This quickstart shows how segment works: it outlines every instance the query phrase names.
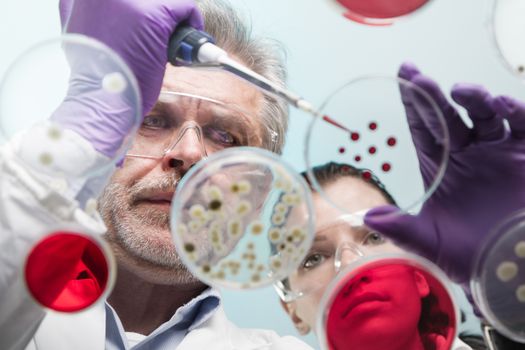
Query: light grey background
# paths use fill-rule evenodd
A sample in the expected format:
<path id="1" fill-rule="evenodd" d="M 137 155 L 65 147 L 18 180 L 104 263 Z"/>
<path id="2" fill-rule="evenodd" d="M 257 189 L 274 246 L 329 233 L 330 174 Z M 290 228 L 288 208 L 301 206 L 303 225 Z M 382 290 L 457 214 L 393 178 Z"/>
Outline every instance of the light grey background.
<path id="1" fill-rule="evenodd" d="M 335 88 L 351 78 L 370 73 L 394 75 L 400 63 L 406 60 L 414 61 L 424 72 L 433 77 L 447 90 L 456 82 L 465 81 L 483 84 L 496 94 L 508 94 L 525 99 L 525 90 L 521 81 L 507 71 L 500 61 L 488 30 L 488 20 L 489 0 L 435 0 L 416 15 L 401 21 L 390 27 L 372 27 L 356 24 L 342 17 L 340 10 L 330 0 L 232 0 L 247 16 L 252 18 L 255 33 L 280 39 L 288 49 L 289 87 L 318 105 Z M 7 0 L 0 3 L 0 41 L 2 48 L 0 58 L 0 75 L 4 74 L 7 67 L 20 53 L 31 45 L 44 39 L 55 37 L 59 34 L 58 6 L 56 0 L 31 0 L 19 1 Z M 279 306 L 278 299 L 271 288 L 250 292 L 224 292 L 224 302 L 230 318 L 239 325 L 249 327 L 272 328 L 282 334 L 296 334 L 291 324 Z M 309 119 L 292 111 L 290 130 L 284 154 L 285 159 L 300 171 L 304 166 L 302 152 L 303 137 Z M 48 86 L 48 81 L 35 81 L 33 86 L 28 87 L 27 102 L 31 102 L 32 96 Z M 476 325 L 471 319 L 467 327 L 476 331 Z M 314 338 L 310 337 L 306 340 L 315 346 Z M 463 299 L 462 306 L 467 305 Z"/>

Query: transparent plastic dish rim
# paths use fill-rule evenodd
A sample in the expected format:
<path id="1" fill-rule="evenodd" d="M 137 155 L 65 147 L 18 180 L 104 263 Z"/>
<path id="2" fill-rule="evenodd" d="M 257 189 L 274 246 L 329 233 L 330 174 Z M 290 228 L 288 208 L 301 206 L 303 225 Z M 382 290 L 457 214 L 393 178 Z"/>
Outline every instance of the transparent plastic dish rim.
<path id="1" fill-rule="evenodd" d="M 412 12 L 402 15 L 393 17 L 383 18 L 376 18 L 363 16 L 363 15 L 356 12 L 350 10 L 345 7 L 336 0 L 329 0 L 328 3 L 340 13 L 342 8 L 346 10 L 342 14 L 351 13 L 356 19 L 354 22 L 366 25 L 377 26 L 388 26 L 400 21 L 404 21 L 409 18 L 429 8 L 429 4 L 434 2 L 434 0 L 428 0 L 423 4 Z"/>
<path id="2" fill-rule="evenodd" d="M 75 34 L 65 33 L 60 36 L 42 41 L 35 44 L 26 49 L 20 54 L 16 58 L 7 68 L 0 82 L 0 105 L 1 107 L 3 96 L 3 92 L 7 87 L 8 81 L 12 78 L 11 76 L 16 70 L 19 61 L 23 61 L 27 56 L 36 51 L 43 49 L 47 46 L 51 47 L 53 45 L 60 44 L 61 46 L 66 43 L 88 47 L 107 54 L 123 73 L 131 85 L 129 88 L 133 90 L 135 97 L 135 121 L 133 127 L 116 154 L 108 164 L 94 170 L 94 175 L 100 174 L 124 157 L 131 145 L 134 137 L 142 122 L 142 98 L 137 80 L 133 72 L 122 58 L 113 50 L 108 46 L 101 42 L 91 37 L 80 34 Z M 9 140 L 10 135 L 6 134 L 2 122 L 2 117 L 0 114 L 0 133 L 5 140 Z"/>
<path id="3" fill-rule="evenodd" d="M 354 271 L 368 264 L 380 265 L 382 261 L 388 261 L 388 264 L 402 264 L 421 269 L 435 277 L 441 284 L 451 299 L 454 310 L 455 322 L 455 327 L 453 339 L 457 338 L 459 330 L 460 311 L 456 301 L 456 295 L 447 276 L 434 264 L 428 260 L 420 256 L 409 253 L 388 253 L 386 254 L 377 254 L 361 258 L 351 263 L 338 273 L 337 277 L 331 281 L 324 292 L 318 307 L 316 322 L 317 337 L 322 350 L 330 350 L 329 344 L 326 335 L 322 330 L 326 329 L 325 324 L 325 316 L 329 310 L 334 298 L 338 293 L 337 287 L 342 280 L 349 279 L 355 275 Z"/>
<path id="4" fill-rule="evenodd" d="M 116 280 L 116 260 L 109 245 L 100 235 L 91 232 L 75 224 L 68 224 L 64 225 L 56 225 L 48 228 L 39 235 L 40 238 L 35 242 L 28 253 L 28 255 L 20 269 L 21 276 L 24 276 L 23 280 L 24 286 L 33 300 L 44 308 L 55 312 L 69 314 L 80 313 L 95 307 L 102 301 L 107 299 L 112 291 Z M 104 291 L 88 306 L 78 310 L 72 311 L 64 311 L 52 309 L 42 303 L 34 297 L 28 285 L 25 273 L 27 266 L 29 255 L 32 250 L 37 245 L 41 243 L 46 239 L 58 233 L 65 233 L 78 236 L 86 239 L 97 246 L 106 260 L 108 271 L 108 279 Z"/>
<path id="5" fill-rule="evenodd" d="M 297 181 L 305 195 L 304 200 L 308 213 L 308 221 L 306 225 L 308 229 L 308 246 L 311 246 L 314 236 L 313 234 L 315 225 L 313 201 L 311 196 L 311 192 L 305 180 L 282 158 L 276 154 L 265 149 L 245 146 L 240 147 L 234 147 L 215 152 L 208 157 L 201 160 L 186 173 L 178 184 L 172 202 L 170 221 L 171 232 L 177 252 L 182 259 L 183 264 L 188 267 L 193 274 L 203 281 L 215 287 L 223 287 L 236 290 L 241 288 L 227 282 L 221 283 L 202 275 L 203 274 L 194 268 L 195 264 L 188 259 L 182 248 L 183 245 L 178 236 L 174 232 L 177 222 L 178 214 L 182 207 L 182 203 L 178 199 L 183 192 L 188 182 L 210 162 L 214 162 L 228 158 L 228 162 L 242 162 L 253 163 L 255 158 L 259 160 L 256 164 L 270 164 L 261 162 L 265 159 L 270 161 L 279 163 L 293 179 Z M 292 271 L 296 269 L 291 264 L 286 270 L 282 271 L 283 275 L 278 274 L 253 288 L 260 288 L 271 286 L 275 281 L 288 275 Z M 298 260 L 298 265 L 309 251 L 305 250 Z"/>
<path id="6" fill-rule="evenodd" d="M 508 327 L 496 316 L 487 300 L 484 287 L 482 283 L 483 276 L 486 271 L 486 267 L 484 263 L 485 259 L 491 252 L 494 247 L 500 240 L 505 238 L 516 229 L 525 230 L 525 208 L 509 216 L 496 226 L 482 244 L 482 249 L 479 250 L 475 258 L 471 275 L 470 286 L 475 303 L 480 309 L 484 317 L 500 332 L 507 337 L 518 342 L 525 343 L 525 328 L 521 335 L 517 334 Z"/>
<path id="7" fill-rule="evenodd" d="M 443 178 L 449 161 L 450 145 L 449 131 L 446 123 L 443 114 L 429 94 L 416 85 L 402 78 L 383 75 L 365 75 L 353 79 L 340 86 L 325 99 L 320 108 L 321 113 L 312 119 L 307 129 L 304 144 L 304 156 L 307 169 L 307 176 L 316 192 L 318 193 L 333 206 L 343 213 L 347 213 L 347 210 L 334 203 L 326 194 L 318 182 L 312 170 L 313 165 L 310 160 L 310 153 L 309 149 L 310 141 L 314 127 L 323 114 L 322 112 L 333 97 L 350 85 L 368 80 L 381 80 L 391 82 L 395 82 L 409 86 L 422 95 L 433 108 L 440 123 L 443 131 L 442 148 L 441 161 L 439 169 L 435 175 L 432 183 L 426 190 L 424 196 L 414 201 L 405 207 L 401 207 L 399 213 L 385 214 L 385 217 L 391 215 L 395 216 L 407 213 L 412 209 L 418 205 L 425 202 L 437 189 Z M 348 213 L 351 215 L 355 215 L 357 220 L 361 220 L 366 213 Z"/>
<path id="8" fill-rule="evenodd" d="M 496 14 L 498 3 L 503 0 L 487 0 L 487 12 L 486 25 L 488 29 L 491 43 L 496 52 L 496 54 L 500 61 L 511 74 L 519 79 L 525 83 L 525 72 L 521 74 L 516 72 L 515 68 L 510 64 L 504 55 L 501 47 L 497 39 L 496 31 L 495 26 Z"/>

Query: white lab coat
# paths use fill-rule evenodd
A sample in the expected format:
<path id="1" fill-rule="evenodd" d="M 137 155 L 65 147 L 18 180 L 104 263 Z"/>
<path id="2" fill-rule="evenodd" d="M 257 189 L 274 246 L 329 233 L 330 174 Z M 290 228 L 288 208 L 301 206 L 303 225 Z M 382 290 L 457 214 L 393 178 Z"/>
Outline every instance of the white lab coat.
<path id="1" fill-rule="evenodd" d="M 294 337 L 279 337 L 274 331 L 241 329 L 232 324 L 226 317 L 220 306 L 210 319 L 202 325 L 188 333 L 176 350 L 194 350 L 198 349 L 229 350 L 237 349 L 242 350 L 265 350 L 312 349 Z M 75 315 L 66 315 L 55 313 L 48 314 L 40 326 L 34 337 L 27 346 L 26 350 L 55 350 L 66 349 L 85 350 L 104 349 L 105 339 L 105 309 L 103 305 L 99 305 L 81 314 Z"/>

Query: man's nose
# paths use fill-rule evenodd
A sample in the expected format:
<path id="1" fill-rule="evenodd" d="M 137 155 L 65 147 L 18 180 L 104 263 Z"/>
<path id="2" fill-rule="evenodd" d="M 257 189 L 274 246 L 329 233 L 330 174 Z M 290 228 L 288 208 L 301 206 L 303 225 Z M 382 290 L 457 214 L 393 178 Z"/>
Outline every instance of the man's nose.
<path id="1" fill-rule="evenodd" d="M 163 158 L 162 163 L 164 169 L 177 168 L 184 172 L 188 171 L 193 165 L 203 158 L 207 156 L 202 133 L 199 126 L 192 122 L 191 124 L 183 126 L 175 140 L 174 140 L 166 151 Z"/>

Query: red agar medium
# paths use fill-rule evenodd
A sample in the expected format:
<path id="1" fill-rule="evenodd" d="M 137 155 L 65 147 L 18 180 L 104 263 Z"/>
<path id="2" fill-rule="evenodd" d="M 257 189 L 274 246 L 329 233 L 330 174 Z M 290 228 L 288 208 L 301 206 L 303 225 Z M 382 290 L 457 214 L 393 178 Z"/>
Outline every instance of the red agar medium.
<path id="1" fill-rule="evenodd" d="M 381 264 L 377 262 L 354 269 L 340 279 L 336 287 L 331 292 L 331 302 L 327 305 L 323 331 L 326 337 L 330 350 L 339 349 L 356 349 L 379 350 L 390 349 L 390 344 L 405 344 L 402 350 L 414 350 L 422 347 L 412 340 L 416 337 L 423 340 L 424 349 L 450 349 L 455 337 L 457 322 L 454 304 L 451 296 L 441 281 L 425 270 L 406 263 L 388 259 L 384 259 Z"/>
<path id="2" fill-rule="evenodd" d="M 52 310 L 64 312 L 73 312 L 82 310 L 88 307 L 98 300 L 105 290 L 109 280 L 109 264 L 100 246 L 84 235 L 73 232 L 56 232 L 43 239 L 34 246 L 26 261 L 25 276 L 28 289 L 34 298 L 42 305 Z"/>
<path id="3" fill-rule="evenodd" d="M 346 16 L 352 16 L 350 19 L 366 23 L 365 19 L 389 19 L 407 15 L 417 10 L 430 1 L 428 0 L 337 0 L 337 2 L 346 8 L 350 12 Z"/>

